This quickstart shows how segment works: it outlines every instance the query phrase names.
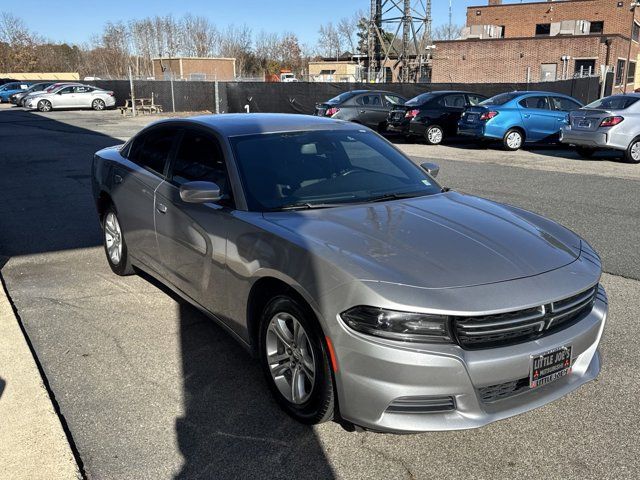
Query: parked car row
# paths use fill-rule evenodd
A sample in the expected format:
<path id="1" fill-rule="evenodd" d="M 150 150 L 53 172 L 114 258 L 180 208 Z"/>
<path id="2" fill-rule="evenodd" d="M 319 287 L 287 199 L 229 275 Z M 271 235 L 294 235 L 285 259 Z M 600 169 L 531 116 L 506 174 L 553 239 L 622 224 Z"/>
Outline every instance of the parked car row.
<path id="1" fill-rule="evenodd" d="M 97 87 L 80 83 L 60 82 L 42 82 L 34 84 L 27 82 L 11 82 L 0 86 L 0 101 L 7 102 L 29 109 L 45 112 L 60 108 L 91 108 L 98 111 L 115 106 L 115 99 L 114 92 L 101 89 Z"/>
<path id="2" fill-rule="evenodd" d="M 574 146 L 580 156 L 590 158 L 597 149 L 612 149 L 622 151 L 627 162 L 640 164 L 640 93 L 622 94 L 605 97 L 585 106 L 575 98 L 559 93 L 539 91 L 517 91 L 499 94 L 490 98 L 473 92 L 459 91 L 437 91 L 424 93 L 406 101 L 395 93 L 372 90 L 356 90 L 343 93 L 317 106 L 313 115 L 345 120 L 365 125 L 378 131 L 403 135 L 408 140 L 422 138 L 427 144 L 436 145 L 456 136 L 479 142 L 501 142 L 505 150 L 517 150 L 527 143 L 562 143 Z"/>

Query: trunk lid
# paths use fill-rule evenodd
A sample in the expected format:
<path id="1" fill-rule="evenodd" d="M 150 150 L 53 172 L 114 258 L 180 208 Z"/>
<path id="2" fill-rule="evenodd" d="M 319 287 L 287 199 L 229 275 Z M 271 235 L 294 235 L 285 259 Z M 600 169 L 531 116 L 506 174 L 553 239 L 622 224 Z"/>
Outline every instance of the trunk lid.
<path id="1" fill-rule="evenodd" d="M 571 128 L 572 130 L 581 131 L 596 131 L 599 127 L 603 119 L 617 115 L 613 112 L 604 110 L 582 109 L 570 112 L 569 116 Z"/>

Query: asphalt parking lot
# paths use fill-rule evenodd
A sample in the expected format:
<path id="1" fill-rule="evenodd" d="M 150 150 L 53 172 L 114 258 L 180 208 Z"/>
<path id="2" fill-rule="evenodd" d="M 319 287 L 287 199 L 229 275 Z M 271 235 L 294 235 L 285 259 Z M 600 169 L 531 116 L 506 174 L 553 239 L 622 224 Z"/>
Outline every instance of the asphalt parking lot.
<path id="1" fill-rule="evenodd" d="M 93 151 L 124 141 L 152 118 L 122 119 L 117 112 L 54 112 L 43 114 L 3 108 L 0 119 L 0 271 L 82 461 L 85 476 L 92 479 L 199 478 L 412 478 L 635 478 L 640 467 L 640 352 L 636 342 L 640 304 L 640 166 L 620 163 L 610 154 L 584 161 L 568 150 L 548 148 L 511 152 L 458 145 L 431 147 L 420 144 L 398 144 L 418 162 L 435 161 L 441 165 L 440 182 L 456 189 L 527 208 L 559 221 L 589 240 L 602 256 L 611 311 L 602 345 L 604 365 L 598 380 L 543 408 L 475 430 L 402 436 L 347 432 L 334 422 L 311 428 L 292 422 L 273 402 L 256 364 L 240 346 L 213 323 L 148 278 L 113 276 L 106 262 L 90 191 L 90 165 Z"/>

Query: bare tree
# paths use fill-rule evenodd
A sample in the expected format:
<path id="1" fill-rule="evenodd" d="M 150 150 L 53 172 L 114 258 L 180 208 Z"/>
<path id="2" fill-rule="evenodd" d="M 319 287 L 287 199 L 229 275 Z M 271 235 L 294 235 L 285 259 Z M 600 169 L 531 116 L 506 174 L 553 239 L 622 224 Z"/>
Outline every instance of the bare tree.
<path id="1" fill-rule="evenodd" d="M 4 46 L 3 50 L 5 50 L 0 57 L 0 70 L 6 71 L 32 71 L 37 62 L 37 57 L 35 53 L 35 48 L 38 43 L 42 43 L 42 40 L 28 29 L 23 20 L 9 13 L 4 12 L 0 14 L 0 41 Z"/>
<path id="2" fill-rule="evenodd" d="M 251 52 L 252 40 L 252 31 L 248 26 L 244 25 L 237 27 L 234 25 L 229 25 L 225 31 L 221 34 L 220 43 L 220 52 L 223 57 L 231 57 L 236 59 L 236 65 L 237 75 L 241 76 L 247 73 L 251 70 L 251 63 L 256 61 L 252 51 Z"/>
<path id="3" fill-rule="evenodd" d="M 442 24 L 435 28 L 432 33 L 433 40 L 455 40 L 460 38 L 464 27 L 462 25 L 454 24 L 447 24 Z"/>
<path id="4" fill-rule="evenodd" d="M 336 29 L 339 37 L 343 45 L 352 53 L 356 53 L 359 46 L 359 38 L 358 31 L 361 20 L 366 19 L 366 15 L 363 10 L 359 10 L 349 17 L 344 17 L 337 22 Z"/>
<path id="5" fill-rule="evenodd" d="M 186 55 L 191 56 L 202 57 L 213 56 L 217 46 L 219 35 L 216 28 L 207 18 L 199 16 L 194 16 L 188 14 L 181 20 L 182 28 L 182 52 Z"/>
<path id="6" fill-rule="evenodd" d="M 319 31 L 319 37 L 318 44 L 320 55 L 325 57 L 338 58 L 343 47 L 343 41 L 338 31 L 331 21 L 325 25 L 321 25 Z"/>

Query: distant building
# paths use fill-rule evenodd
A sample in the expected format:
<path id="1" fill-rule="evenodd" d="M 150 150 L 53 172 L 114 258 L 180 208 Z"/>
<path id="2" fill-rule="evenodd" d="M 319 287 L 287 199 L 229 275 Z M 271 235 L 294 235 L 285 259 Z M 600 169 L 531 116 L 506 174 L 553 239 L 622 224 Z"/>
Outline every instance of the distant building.
<path id="1" fill-rule="evenodd" d="M 636 65 L 638 60 L 640 35 L 640 8 L 633 9 L 631 0 L 582 0 L 542 1 L 514 4 L 502 4 L 502 0 L 489 0 L 488 5 L 468 7 L 466 27 L 461 40 L 436 41 L 433 57 L 432 82 L 527 82 L 550 81 L 588 75 L 599 75 L 605 66 L 614 72 L 614 91 L 633 90 L 636 79 Z"/>
<path id="2" fill-rule="evenodd" d="M 42 72 L 20 73 L 10 72 L 8 73 L 0 73 L 0 78 L 10 78 L 19 81 L 53 80 L 66 81 L 77 81 L 81 78 L 78 73 L 70 72 Z"/>
<path id="3" fill-rule="evenodd" d="M 233 81 L 236 77 L 236 58 L 190 57 L 153 58 L 153 75 L 156 80 L 169 79 L 172 75 L 174 79 L 192 80 L 215 81 Z"/>

